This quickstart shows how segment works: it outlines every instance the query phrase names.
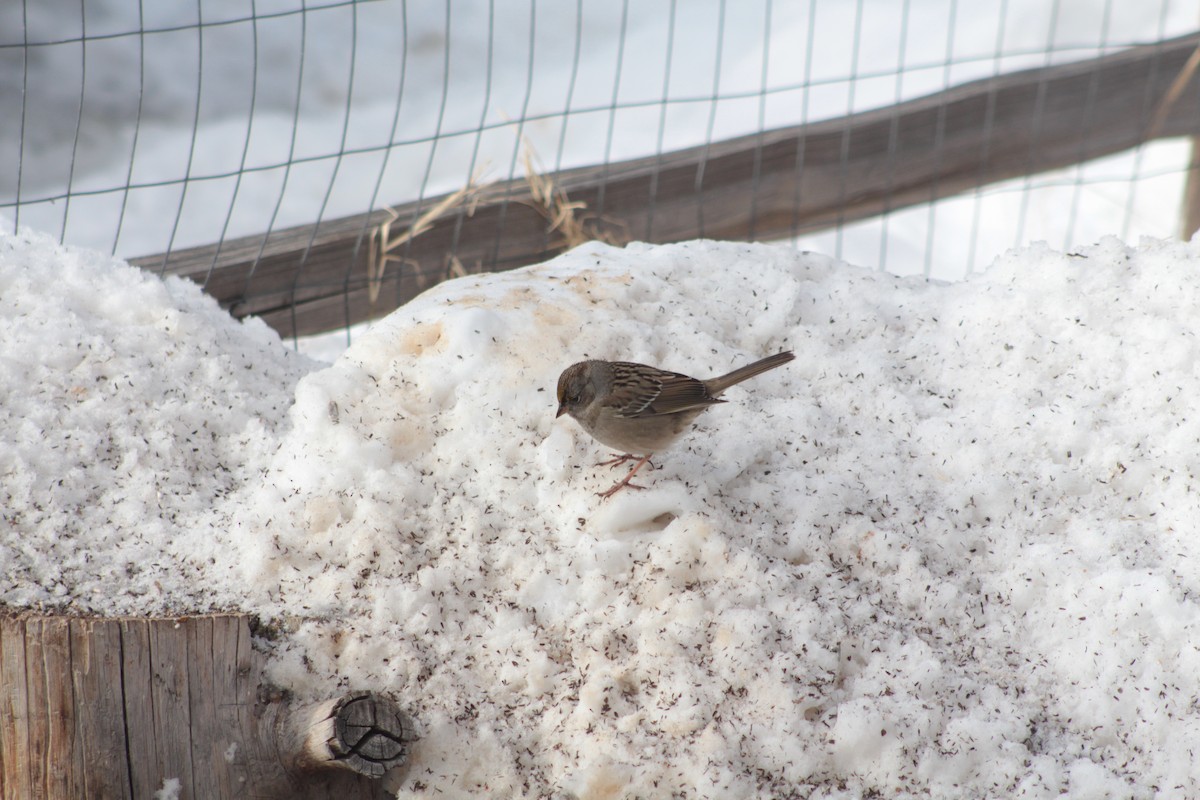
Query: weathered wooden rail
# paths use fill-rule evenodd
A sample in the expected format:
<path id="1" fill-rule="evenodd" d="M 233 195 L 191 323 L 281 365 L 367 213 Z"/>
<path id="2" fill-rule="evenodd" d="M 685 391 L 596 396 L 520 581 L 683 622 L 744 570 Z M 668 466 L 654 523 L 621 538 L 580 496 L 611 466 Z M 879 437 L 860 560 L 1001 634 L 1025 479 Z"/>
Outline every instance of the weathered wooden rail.
<path id="1" fill-rule="evenodd" d="M 744 240 L 779 239 L 946 197 L 997 181 L 1059 168 L 1127 149 L 1154 138 L 1200 133 L 1200 91 L 1187 61 L 1200 43 L 1200 33 L 1079 62 L 1023 71 L 966 84 L 896 106 L 626 162 L 561 171 L 551 177 L 575 201 L 585 203 L 593 222 L 626 239 L 667 242 L 703 237 Z M 257 314 L 285 335 L 321 332 L 382 315 L 448 275 L 456 263 L 466 272 L 502 270 L 547 259 L 564 247 L 534 206 L 525 180 L 490 185 L 476 201 L 473 214 L 453 209 L 402 248 L 403 266 L 392 265 L 372 292 L 367 246 L 379 225 L 392 219 L 386 210 L 133 260 L 148 269 L 186 276 L 198 282 L 237 316 Z M 400 206 L 393 230 L 402 229 L 438 202 L 440 197 Z"/>
<path id="2" fill-rule="evenodd" d="M 314 704 L 296 703 L 285 692 L 265 685 L 260 672 L 263 657 L 253 644 L 247 617 L 218 615 L 163 619 L 98 619 L 23 615 L 0 617 L 0 799 L 15 800 L 34 798 L 153 798 L 156 792 L 191 800 L 240 798 L 326 800 L 388 797 L 380 777 L 402 767 L 414 734 L 411 722 L 389 700 L 362 691 Z"/>

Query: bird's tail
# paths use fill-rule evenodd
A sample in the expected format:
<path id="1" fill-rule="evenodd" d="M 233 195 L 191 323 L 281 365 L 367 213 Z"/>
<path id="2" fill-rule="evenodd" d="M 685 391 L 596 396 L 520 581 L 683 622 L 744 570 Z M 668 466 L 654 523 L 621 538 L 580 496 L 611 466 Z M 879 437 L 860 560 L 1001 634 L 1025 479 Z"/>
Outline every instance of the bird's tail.
<path id="1" fill-rule="evenodd" d="M 748 379 L 792 361 L 795 357 L 792 352 L 788 351 L 775 354 L 734 370 L 728 374 L 705 381 L 710 393 L 715 396 L 732 386 Z"/>

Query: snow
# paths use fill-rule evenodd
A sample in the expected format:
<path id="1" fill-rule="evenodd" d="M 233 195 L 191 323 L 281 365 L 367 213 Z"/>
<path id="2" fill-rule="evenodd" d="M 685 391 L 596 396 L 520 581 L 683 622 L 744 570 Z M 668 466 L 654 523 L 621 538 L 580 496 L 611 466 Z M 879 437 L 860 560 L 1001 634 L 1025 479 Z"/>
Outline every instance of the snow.
<path id="1" fill-rule="evenodd" d="M 1040 244 L 1002 254 L 987 271 L 951 286 L 898 277 L 781 247 L 702 242 L 656 247 L 587 245 L 542 266 L 444 283 L 390 315 L 327 367 L 291 353 L 260 322 L 234 322 L 188 283 L 149 277 L 109 258 L 26 233 L 0 238 L 1 602 L 11 606 L 115 614 L 241 609 L 279 623 L 268 677 L 313 700 L 356 687 L 389 693 L 418 720 L 422 734 L 398 796 L 784 796 L 1113 797 L 1189 796 L 1199 793 L 1200 591 L 1195 398 L 1200 392 L 1194 319 L 1200 299 L 1200 243 L 1106 240 L 1065 254 Z M 645 478 L 647 490 L 596 498 L 615 476 L 593 464 L 608 455 L 567 418 L 554 419 L 557 373 L 584 356 L 637 360 L 705 377 L 786 347 L 797 360 L 732 389 Z"/>
<path id="2" fill-rule="evenodd" d="M 58 246 L 45 235 L 28 233 L 0 238 L 0 442 L 0 471 L 5 543 L 0 560 L 10 578 L 0 595 L 4 603 L 19 607 L 96 600 L 99 609 L 119 602 L 113 592 L 136 596 L 149 591 L 157 608 L 190 608 L 205 597 L 202 575 L 192 571 L 171 580 L 170 600 L 153 583 L 162 577 L 142 569 L 171 553 L 183 569 L 200 543 L 178 541 L 216 502 L 253 477 L 254 455 L 273 442 L 291 404 L 290 387 L 316 363 L 280 347 L 277 335 L 258 319 L 235 322 L 191 282 L 159 278 L 95 252 Z"/>
<path id="3" fill-rule="evenodd" d="M 161 788 L 154 793 L 154 800 L 179 800 L 182 788 L 181 781 L 177 778 L 166 778 Z"/>

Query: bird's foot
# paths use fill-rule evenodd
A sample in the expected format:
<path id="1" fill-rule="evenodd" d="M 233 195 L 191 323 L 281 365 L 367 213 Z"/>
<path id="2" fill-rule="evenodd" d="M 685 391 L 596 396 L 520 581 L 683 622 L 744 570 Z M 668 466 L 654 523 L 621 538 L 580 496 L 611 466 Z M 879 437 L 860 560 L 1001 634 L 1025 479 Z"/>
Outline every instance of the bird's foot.
<path id="1" fill-rule="evenodd" d="M 627 487 L 641 490 L 647 487 L 631 483 L 631 480 L 640 468 L 644 465 L 650 462 L 650 455 L 648 454 L 640 459 L 630 472 L 620 481 L 606 491 L 596 493 L 603 499 L 607 499 L 622 489 Z M 620 464 L 628 460 L 634 458 L 634 456 L 625 456 L 620 459 Z"/>
<path id="2" fill-rule="evenodd" d="M 627 488 L 639 490 L 643 490 L 648 487 L 630 482 L 625 478 L 604 492 L 597 492 L 596 495 L 603 499 L 607 499 L 622 489 Z"/>
<path id="3" fill-rule="evenodd" d="M 616 455 L 611 459 L 597 463 L 596 466 L 607 466 L 611 468 L 619 466 L 631 461 L 639 460 L 638 455 L 626 454 Z M 658 469 L 647 456 L 646 461 L 649 465 L 651 469 Z"/>

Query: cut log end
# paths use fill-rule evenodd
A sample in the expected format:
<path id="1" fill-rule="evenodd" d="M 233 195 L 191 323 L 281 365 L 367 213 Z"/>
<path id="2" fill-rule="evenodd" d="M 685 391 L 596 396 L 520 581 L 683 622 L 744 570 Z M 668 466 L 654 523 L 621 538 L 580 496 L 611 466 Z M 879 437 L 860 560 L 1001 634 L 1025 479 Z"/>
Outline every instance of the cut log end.
<path id="1" fill-rule="evenodd" d="M 281 740 L 290 744 L 284 756 L 301 772 L 342 770 L 377 779 L 405 763 L 411 743 L 417 738 L 414 724 L 394 703 L 372 692 L 354 692 L 335 699 L 296 708 L 281 721 L 285 729 Z"/>

